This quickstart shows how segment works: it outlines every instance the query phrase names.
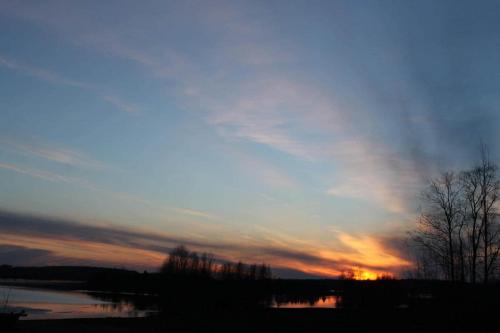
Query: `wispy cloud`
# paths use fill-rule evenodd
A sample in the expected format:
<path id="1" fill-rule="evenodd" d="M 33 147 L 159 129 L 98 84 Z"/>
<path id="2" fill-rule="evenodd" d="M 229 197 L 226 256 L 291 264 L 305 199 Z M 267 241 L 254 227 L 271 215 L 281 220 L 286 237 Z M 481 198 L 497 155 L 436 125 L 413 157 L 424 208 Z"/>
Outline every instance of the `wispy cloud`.
<path id="1" fill-rule="evenodd" d="M 234 149 L 228 149 L 228 152 L 238 161 L 241 168 L 247 173 L 252 175 L 256 179 L 271 187 L 292 189 L 298 186 L 297 182 L 283 169 L 254 154 Z"/>
<path id="2" fill-rule="evenodd" d="M 92 91 L 99 97 L 106 101 L 120 110 L 130 113 L 136 113 L 140 111 L 140 107 L 124 101 L 122 99 L 104 92 L 106 90 L 96 85 L 66 78 L 52 71 L 20 63 L 20 62 L 4 57 L 0 54 L 0 66 L 20 73 L 29 76 L 48 82 L 55 84 L 80 88 Z"/>
<path id="3" fill-rule="evenodd" d="M 354 198 L 377 202 L 391 212 L 404 213 L 409 211 L 408 203 L 413 193 L 418 193 L 422 181 L 420 169 L 407 157 L 393 152 L 386 146 L 367 141 L 362 139 L 339 142 L 331 153 L 333 157 L 341 166 L 337 183 L 326 191 L 329 195 L 347 198 Z"/>
<path id="4" fill-rule="evenodd" d="M 12 70 L 19 72 L 25 75 L 31 76 L 51 83 L 77 87 L 84 88 L 90 88 L 91 86 L 85 83 L 78 81 L 65 78 L 61 76 L 56 73 L 43 69 L 19 63 L 19 62 L 6 58 L 0 55 L 0 66 Z"/>
<path id="5" fill-rule="evenodd" d="M 11 150 L 17 153 L 29 156 L 36 157 L 62 164 L 82 168 L 102 169 L 106 167 L 105 164 L 83 153 L 76 150 L 61 146 L 38 143 L 29 143 L 11 140 L 9 139 L 0 139 L 0 144 L 6 149 Z"/>
<path id="6" fill-rule="evenodd" d="M 114 106 L 118 109 L 129 113 L 137 113 L 141 112 L 141 108 L 138 106 L 134 104 L 124 101 L 121 99 L 114 96 L 105 95 L 102 98 Z"/>
<path id="7" fill-rule="evenodd" d="M 138 196 L 123 192 L 108 189 L 85 179 L 78 177 L 69 176 L 58 173 L 37 169 L 16 164 L 0 162 L 0 169 L 8 170 L 23 175 L 56 183 L 67 184 L 79 187 L 88 190 L 110 196 L 121 201 L 137 204 L 147 207 L 157 214 L 163 214 L 167 216 L 172 215 L 172 213 L 181 214 L 189 217 L 200 218 L 213 221 L 221 220 L 221 217 L 208 212 L 191 208 L 175 207 L 158 203 L 152 201 Z"/>
<path id="8" fill-rule="evenodd" d="M 321 145 L 315 145 L 314 138 L 318 131 L 317 125 L 326 126 L 328 118 L 332 119 L 336 118 L 337 109 L 314 89 L 294 82 L 290 79 L 269 77 L 259 79 L 233 87 L 233 93 L 216 100 L 212 100 L 210 89 L 205 93 L 197 96 L 211 112 L 208 118 L 208 122 L 216 127 L 223 136 L 235 139 L 244 139 L 268 146 L 279 151 L 308 160 L 312 160 L 322 157 Z"/>
<path id="9" fill-rule="evenodd" d="M 167 209 L 183 214 L 196 217 L 200 217 L 206 219 L 212 220 L 219 219 L 216 215 L 203 211 L 190 208 L 184 208 L 172 207 Z"/>
<path id="10" fill-rule="evenodd" d="M 317 89 L 294 83 L 269 80 L 256 85 L 247 90 L 252 93 L 235 93 L 227 99 L 222 99 L 212 103 L 209 97 L 201 105 L 207 106 L 211 112 L 208 120 L 222 136 L 230 140 L 245 140 L 264 145 L 276 150 L 299 158 L 305 161 L 327 163 L 336 171 L 335 184 L 328 189 L 327 194 L 339 197 L 361 199 L 378 204 L 386 210 L 397 213 L 409 213 L 408 202 L 411 196 L 418 192 L 418 184 L 421 182 L 423 163 L 417 164 L 407 152 L 398 152 L 390 145 L 355 131 L 345 110 L 338 106 L 335 101 L 327 98 Z M 197 95 L 200 100 L 205 100 L 205 96 Z"/>
<path id="11" fill-rule="evenodd" d="M 84 189 L 109 195 L 120 200 L 137 203 L 145 205 L 150 205 L 149 201 L 143 199 L 126 193 L 114 191 L 105 188 L 92 182 L 80 177 L 69 176 L 59 173 L 33 168 L 11 163 L 0 162 L 0 169 L 8 170 L 23 175 L 56 183 L 73 185 Z"/>
<path id="12" fill-rule="evenodd" d="M 30 177 L 37 178 L 53 182 L 57 182 L 77 184 L 81 185 L 87 183 L 80 178 L 69 177 L 54 173 L 46 171 L 39 170 L 14 164 L 0 162 L 0 168 L 7 170 L 13 171 L 17 173 L 30 176 Z"/>
<path id="13" fill-rule="evenodd" d="M 335 171 L 335 180 L 324 179 L 332 184 L 325 193 L 333 196 L 358 199 L 374 203 L 390 212 L 408 214 L 412 209 L 408 204 L 418 191 L 427 167 L 425 163 L 426 156 L 420 156 L 418 164 L 412 151 L 397 150 L 397 145 L 388 144 L 384 141 L 360 131 L 356 127 L 356 122 L 351 118 L 350 111 L 335 100 L 335 94 L 328 94 L 317 87 L 300 83 L 300 79 L 295 81 L 274 77 L 270 77 L 234 86 L 230 95 L 220 94 L 221 98 L 215 100 L 211 97 L 218 94 L 211 89 L 216 89 L 216 82 L 204 92 L 200 89 L 189 94 L 209 111 L 207 118 L 208 123 L 214 126 L 218 133 L 229 141 L 240 140 L 257 143 L 308 162 L 315 163 L 319 162 Z"/>

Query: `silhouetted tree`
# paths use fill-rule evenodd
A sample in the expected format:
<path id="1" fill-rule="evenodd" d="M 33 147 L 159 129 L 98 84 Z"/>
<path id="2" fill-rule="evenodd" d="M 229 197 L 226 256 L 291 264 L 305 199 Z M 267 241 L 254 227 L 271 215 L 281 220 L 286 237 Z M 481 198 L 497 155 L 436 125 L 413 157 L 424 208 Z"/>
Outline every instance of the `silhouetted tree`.
<path id="1" fill-rule="evenodd" d="M 256 280 L 257 274 L 257 270 L 258 268 L 256 264 L 251 264 L 248 270 L 248 278 L 251 280 Z"/>
<path id="2" fill-rule="evenodd" d="M 474 167 L 460 173 L 458 177 L 452 172 L 443 173 L 440 177 L 431 181 L 423 195 L 424 208 L 415 231 L 411 232 L 411 238 L 418 246 L 416 253 L 418 274 L 424 273 L 424 277 L 437 276 L 435 267 L 441 267 L 442 272 L 441 276 L 453 280 L 469 281 L 475 283 L 481 276 L 485 284 L 493 276 L 498 265 L 500 249 L 500 226 L 496 207 L 498 203 L 500 184 L 497 165 L 491 162 L 486 146 L 481 145 L 481 161 Z"/>
<path id="3" fill-rule="evenodd" d="M 181 245 L 176 247 L 170 252 L 168 257 L 163 264 L 160 270 L 164 275 L 175 276 L 185 276 L 203 278 L 214 278 L 224 280 L 263 280 L 272 279 L 271 267 L 263 263 L 260 267 L 254 264 L 250 266 L 240 261 L 235 264 L 231 262 L 225 262 L 221 264 L 216 264 L 214 255 L 207 253 L 203 253 L 200 257 L 195 251 L 189 251 L 185 246 Z"/>
<path id="4" fill-rule="evenodd" d="M 235 279 L 240 280 L 242 280 L 246 278 L 246 265 L 245 265 L 240 261 L 236 264 L 235 269 Z"/>
<path id="5" fill-rule="evenodd" d="M 272 278 L 272 274 L 270 266 L 269 266 L 264 263 L 259 267 L 258 272 L 258 279 L 261 280 L 267 280 Z"/>
<path id="6" fill-rule="evenodd" d="M 483 229 L 480 217 L 482 199 L 481 180 L 482 176 L 481 175 L 482 172 L 479 166 L 470 170 L 463 172 L 461 176 L 462 189 L 463 193 L 464 203 L 466 207 L 466 215 L 465 219 L 466 223 L 466 229 L 469 253 L 468 254 L 470 280 L 472 283 L 476 283 L 478 258 L 482 236 Z"/>
<path id="7" fill-rule="evenodd" d="M 425 248 L 431 255 L 432 257 L 443 265 L 445 276 L 453 281 L 456 279 L 456 260 L 457 252 L 456 247 L 457 239 L 461 239 L 463 215 L 463 206 L 461 202 L 460 189 L 460 184 L 455 174 L 451 172 L 447 172 L 442 174 L 439 178 L 432 180 L 423 194 L 425 207 L 418 222 L 417 230 L 413 234 L 413 240 L 419 245 Z"/>
<path id="8" fill-rule="evenodd" d="M 170 252 L 168 257 L 161 269 L 162 273 L 173 275 L 186 275 L 188 271 L 190 259 L 190 254 L 186 247 L 182 245 L 176 247 Z"/>
<path id="9" fill-rule="evenodd" d="M 498 221 L 495 210 L 495 205 L 498 199 L 500 185 L 497 173 L 498 167 L 491 162 L 487 148 L 483 144 L 481 154 L 481 162 L 479 167 L 481 198 L 481 215 L 483 234 L 483 282 L 488 282 L 489 277 L 493 270 L 498 258 L 499 248 L 499 234 Z"/>
<path id="10" fill-rule="evenodd" d="M 228 262 L 227 262 L 223 264 L 222 265 L 220 269 L 220 278 L 224 280 L 230 280 L 234 278 L 234 271 L 232 263 Z"/>
<path id="11" fill-rule="evenodd" d="M 200 267 L 201 275 L 205 277 L 213 277 L 214 265 L 214 256 L 211 254 L 207 253 L 203 253 L 200 260 Z"/>
<path id="12" fill-rule="evenodd" d="M 189 266 L 188 270 L 191 275 L 200 275 L 201 272 L 200 267 L 200 263 L 198 254 L 195 252 L 191 252 L 189 255 Z"/>

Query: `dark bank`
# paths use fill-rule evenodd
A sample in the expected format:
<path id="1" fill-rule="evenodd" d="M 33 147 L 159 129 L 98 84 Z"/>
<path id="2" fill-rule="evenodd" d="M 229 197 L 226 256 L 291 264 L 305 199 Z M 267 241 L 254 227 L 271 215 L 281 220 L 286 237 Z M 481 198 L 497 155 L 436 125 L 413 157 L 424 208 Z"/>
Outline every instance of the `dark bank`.
<path id="1" fill-rule="evenodd" d="M 247 277 L 224 279 L 165 270 L 160 273 L 142 273 L 125 270 L 84 267 L 13 267 L 3 266 L 0 270 L 0 278 L 11 286 L 28 286 L 35 280 L 37 289 L 86 290 L 99 299 L 131 304 L 137 309 L 149 309 L 147 316 L 140 318 L 90 318 L 49 320 L 21 320 L 15 323 L 3 321 L 2 328 L 15 332 L 128 332 L 279 332 L 283 331 L 300 332 L 318 329 L 345 331 L 387 330 L 392 331 L 418 332 L 439 330 L 448 332 L 464 332 L 473 329 L 486 329 L 490 322 L 479 320 L 486 317 L 491 318 L 500 306 L 500 284 L 476 285 L 443 281 L 397 280 L 360 281 L 331 279 L 311 280 L 273 279 L 252 280 Z M 335 303 L 323 308 L 309 307 L 325 297 L 335 297 Z"/>

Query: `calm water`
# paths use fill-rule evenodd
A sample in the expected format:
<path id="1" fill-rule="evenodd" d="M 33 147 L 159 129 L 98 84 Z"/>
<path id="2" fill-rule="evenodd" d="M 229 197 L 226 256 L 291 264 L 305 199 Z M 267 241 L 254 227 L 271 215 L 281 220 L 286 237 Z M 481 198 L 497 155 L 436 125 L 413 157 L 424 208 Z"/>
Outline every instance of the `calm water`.
<path id="1" fill-rule="evenodd" d="M 326 296 L 318 298 L 311 300 L 294 300 L 280 301 L 275 299 L 271 307 L 278 308 L 336 308 L 338 304 L 339 298 L 338 296 L 334 296 Z"/>
<path id="2" fill-rule="evenodd" d="M 73 292 L 61 291 L 23 287 L 0 286 L 0 311 L 18 311 L 23 310 L 29 315 L 24 319 L 54 319 L 77 318 L 119 317 L 140 317 L 148 315 L 148 311 L 136 309 L 132 303 L 123 301 L 117 302 L 102 300 L 91 296 L 83 292 Z M 8 297 L 10 299 L 6 308 L 4 305 L 4 300 Z"/>

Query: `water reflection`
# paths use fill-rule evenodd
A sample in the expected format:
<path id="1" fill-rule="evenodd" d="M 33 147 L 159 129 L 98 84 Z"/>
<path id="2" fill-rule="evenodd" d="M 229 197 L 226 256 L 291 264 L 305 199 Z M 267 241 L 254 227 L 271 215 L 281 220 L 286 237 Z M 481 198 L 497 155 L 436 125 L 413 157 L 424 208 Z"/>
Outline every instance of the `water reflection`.
<path id="1" fill-rule="evenodd" d="M 292 299 L 287 296 L 275 296 L 273 302 L 271 306 L 274 308 L 337 308 L 339 303 L 339 296 L 329 295 L 331 296 L 326 296 L 307 298 L 296 298 Z"/>
<path id="2" fill-rule="evenodd" d="M 57 319 L 80 318 L 119 317 L 142 317 L 148 315 L 152 310 L 146 306 L 138 306 L 131 300 L 127 300 L 123 298 L 111 300 L 105 298 L 101 298 L 96 294 L 72 291 L 40 290 L 40 289 L 21 287 L 8 287 L 0 286 L 0 299 L 4 300 L 8 297 L 8 303 L 1 311 L 11 312 L 24 310 L 28 315 L 25 319 L 29 320 L 38 319 Z"/>

